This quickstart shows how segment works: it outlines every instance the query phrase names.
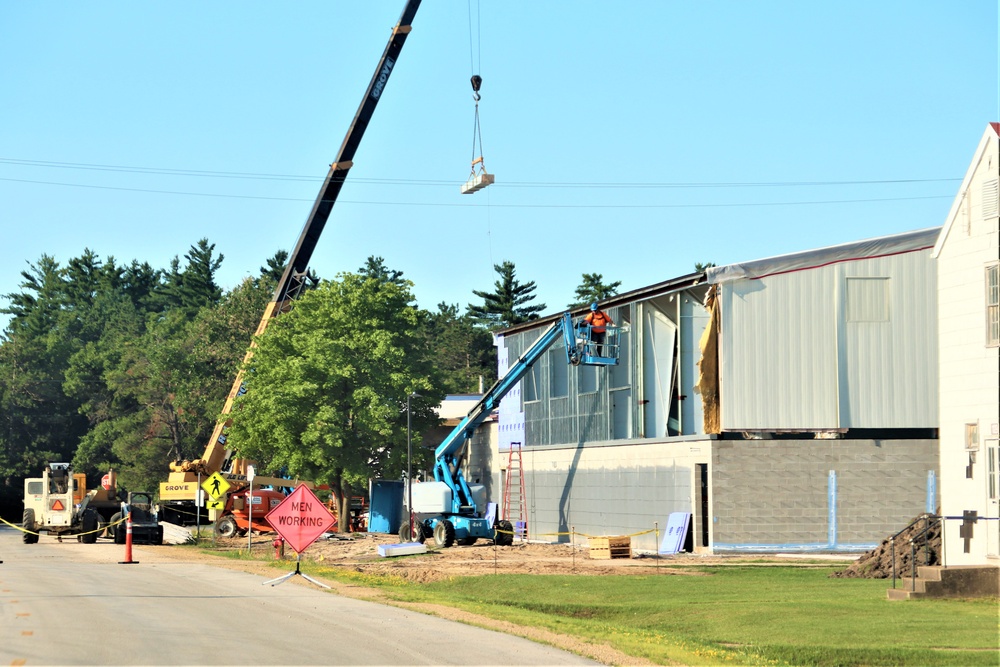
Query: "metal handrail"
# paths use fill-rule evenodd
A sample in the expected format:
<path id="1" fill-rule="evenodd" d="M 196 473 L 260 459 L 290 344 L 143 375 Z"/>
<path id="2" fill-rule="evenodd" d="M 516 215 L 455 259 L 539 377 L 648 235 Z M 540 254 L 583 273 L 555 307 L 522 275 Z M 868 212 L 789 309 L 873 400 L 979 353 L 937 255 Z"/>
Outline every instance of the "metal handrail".
<path id="1" fill-rule="evenodd" d="M 917 570 L 916 557 L 917 541 L 931 530 L 932 524 L 928 521 L 924 528 L 910 539 L 911 553 L 911 590 L 915 590 L 915 583 Z M 929 540 L 924 538 L 925 562 L 929 562 Z M 943 517 L 937 516 L 929 516 L 925 515 L 925 519 L 935 519 L 940 523 Z"/>
<path id="2" fill-rule="evenodd" d="M 916 544 L 920 538 L 925 537 L 933 526 L 935 521 L 941 525 L 941 562 L 944 563 L 945 545 L 945 521 L 951 520 L 966 521 L 968 517 L 964 516 L 948 516 L 925 513 L 916 518 L 905 527 L 890 538 L 893 586 L 895 590 L 897 575 L 896 570 L 895 541 L 902 533 L 910 529 L 920 521 L 927 521 L 927 525 L 918 533 L 910 539 L 912 572 L 911 573 L 911 588 L 915 588 L 916 570 Z M 1000 517 L 990 517 L 976 516 L 974 521 L 1000 521 Z M 925 560 L 929 560 L 929 540 L 924 540 Z"/>
<path id="3" fill-rule="evenodd" d="M 896 587 L 896 564 L 895 541 L 900 535 L 909 530 L 920 521 L 925 521 L 929 518 L 940 518 L 939 516 L 926 513 L 919 516 L 908 524 L 902 529 L 890 537 L 890 545 L 892 568 L 892 585 L 895 590 Z M 925 527 L 921 534 L 926 532 L 928 528 Z M 913 540 L 911 538 L 911 545 Z"/>

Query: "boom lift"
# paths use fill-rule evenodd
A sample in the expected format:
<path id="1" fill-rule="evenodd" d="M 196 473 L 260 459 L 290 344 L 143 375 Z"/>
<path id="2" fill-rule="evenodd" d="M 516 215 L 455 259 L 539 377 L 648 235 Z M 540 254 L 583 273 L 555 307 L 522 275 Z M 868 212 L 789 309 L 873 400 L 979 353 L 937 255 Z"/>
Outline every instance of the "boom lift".
<path id="1" fill-rule="evenodd" d="M 336 159 L 331 166 L 281 278 L 254 334 L 259 337 L 277 315 L 288 310 L 305 285 L 309 261 L 353 162 L 353 158 L 400 54 L 421 0 L 408 0 L 392 33 L 341 146 Z M 197 505 L 199 475 L 204 479 L 219 470 L 234 486 L 233 491 L 246 486 L 248 460 L 234 457 L 234 451 L 228 448 L 226 432 L 231 420 L 225 417 L 231 412 L 234 400 L 248 390 L 241 371 L 235 380 L 222 411 L 223 418 L 217 423 L 201 458 L 193 460 L 179 460 L 171 463 L 168 480 L 160 484 L 160 497 L 167 519 L 176 523 L 195 523 L 193 518 L 200 511 Z M 255 486 L 289 487 L 304 483 L 287 479 L 256 476 Z M 244 363 L 253 355 L 252 345 L 245 356 Z"/>
<path id="2" fill-rule="evenodd" d="M 512 527 L 508 521 L 498 521 L 492 525 L 485 515 L 485 488 L 481 485 L 469 485 L 462 471 L 462 453 L 475 431 L 548 349 L 561 339 L 565 348 L 567 363 L 572 365 L 613 366 L 618 364 L 620 327 L 607 327 L 605 341 L 599 344 L 592 341 L 591 326 L 581 321 L 575 328 L 570 313 L 566 311 L 554 322 L 486 393 L 467 415 L 435 450 L 434 481 L 412 486 L 413 499 L 412 516 L 414 537 L 420 541 L 432 536 L 438 547 L 451 547 L 456 541 L 463 545 L 473 544 L 479 538 L 494 539 L 498 545 L 510 545 L 513 541 Z"/>

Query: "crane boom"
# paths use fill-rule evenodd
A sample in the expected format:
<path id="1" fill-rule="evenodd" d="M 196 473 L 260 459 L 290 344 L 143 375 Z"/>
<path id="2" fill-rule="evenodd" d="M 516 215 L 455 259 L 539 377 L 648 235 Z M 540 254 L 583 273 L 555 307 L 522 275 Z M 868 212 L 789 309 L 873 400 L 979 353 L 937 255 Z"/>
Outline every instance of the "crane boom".
<path id="1" fill-rule="evenodd" d="M 277 315 L 288 310 L 292 301 L 300 292 L 305 282 L 309 262 L 350 169 L 353 165 L 353 159 L 406 40 L 421 0 L 408 0 L 395 26 L 333 163 L 330 168 L 271 299 L 254 334 L 259 336 Z M 233 461 L 233 451 L 227 447 L 226 431 L 230 422 L 226 415 L 230 414 L 234 400 L 247 391 L 241 370 L 237 375 L 224 405 L 221 419 L 217 422 L 201 459 L 176 461 L 170 464 L 170 474 L 167 482 L 160 485 L 160 500 L 194 501 L 197 491 L 196 475 L 209 475 L 217 471 L 225 471 L 231 479 L 240 479 L 244 474 L 245 462 Z M 244 359 L 244 364 L 253 354 L 252 344 Z"/>

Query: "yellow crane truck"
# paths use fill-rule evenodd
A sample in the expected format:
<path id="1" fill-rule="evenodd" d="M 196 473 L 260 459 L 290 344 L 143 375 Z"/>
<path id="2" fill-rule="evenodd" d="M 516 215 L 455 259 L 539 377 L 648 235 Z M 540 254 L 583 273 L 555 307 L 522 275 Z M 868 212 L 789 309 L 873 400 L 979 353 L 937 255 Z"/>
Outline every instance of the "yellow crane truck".
<path id="1" fill-rule="evenodd" d="M 274 317 L 290 309 L 292 302 L 305 286 L 309 261 L 353 163 L 353 158 L 399 56 L 421 0 L 408 0 L 395 26 L 335 160 L 332 164 L 281 278 L 257 328 L 255 336 L 261 335 Z M 167 481 L 160 484 L 159 494 L 164 520 L 180 525 L 193 524 L 201 511 L 199 502 L 199 478 L 202 482 L 218 471 L 233 485 L 232 493 L 247 487 L 247 468 L 253 462 L 235 457 L 233 450 L 227 446 L 228 415 L 236 398 L 247 390 L 243 377 L 239 372 L 230 391 L 222 411 L 223 418 L 217 423 L 202 457 L 194 460 L 178 460 L 171 463 Z M 304 482 L 279 478 L 256 476 L 253 485 L 292 488 Z M 244 360 L 253 354 L 252 345 Z"/>

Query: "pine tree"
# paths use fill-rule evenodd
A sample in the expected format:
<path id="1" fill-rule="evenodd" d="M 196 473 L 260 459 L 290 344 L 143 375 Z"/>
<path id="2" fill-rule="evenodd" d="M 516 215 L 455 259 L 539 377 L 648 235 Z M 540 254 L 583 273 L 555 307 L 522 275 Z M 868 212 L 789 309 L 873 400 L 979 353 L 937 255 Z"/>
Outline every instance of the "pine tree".
<path id="1" fill-rule="evenodd" d="M 467 304 L 467 313 L 479 323 L 493 329 L 504 328 L 538 318 L 539 314 L 547 308 L 545 304 L 526 305 L 536 298 L 535 291 L 537 284 L 533 281 L 522 284 L 515 277 L 516 268 L 513 262 L 505 261 L 499 265 L 493 265 L 500 278 L 494 282 L 494 292 L 473 290 L 473 294 L 484 300 L 482 305 Z"/>
<path id="2" fill-rule="evenodd" d="M 576 301 L 566 306 L 571 309 L 579 308 L 594 302 L 602 301 L 617 294 L 622 281 L 618 281 L 608 284 L 603 283 L 603 275 L 598 273 L 583 273 L 581 283 L 576 289 Z"/>

